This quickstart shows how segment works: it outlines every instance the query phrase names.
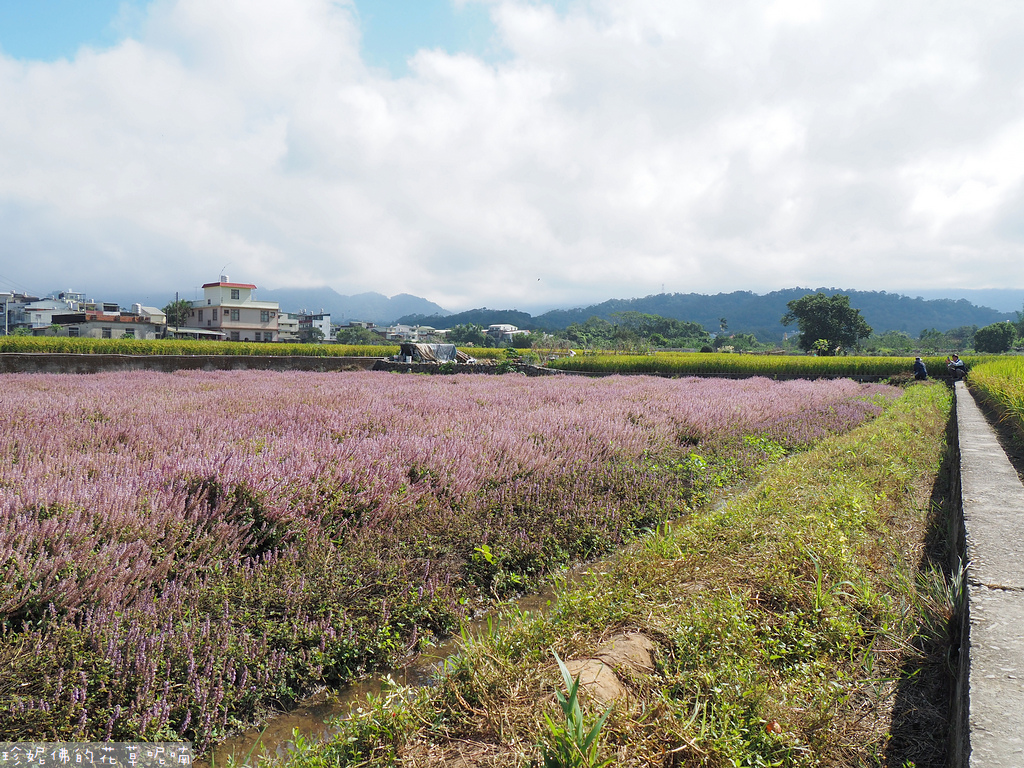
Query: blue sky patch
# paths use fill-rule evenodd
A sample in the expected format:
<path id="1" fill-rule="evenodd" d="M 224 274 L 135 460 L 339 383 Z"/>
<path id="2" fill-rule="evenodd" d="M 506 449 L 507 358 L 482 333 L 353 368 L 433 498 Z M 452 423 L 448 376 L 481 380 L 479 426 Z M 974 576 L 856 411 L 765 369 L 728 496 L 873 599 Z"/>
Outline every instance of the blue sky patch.
<path id="1" fill-rule="evenodd" d="M 355 0 L 362 31 L 362 53 L 368 64 L 387 70 L 395 77 L 408 74 L 407 60 L 418 50 L 440 48 L 449 53 L 464 52 L 493 60 L 493 27 L 486 4 L 470 2 L 456 6 L 451 0 Z M 82 46 L 108 48 L 133 33 L 148 4 L 145 0 L 0 0 L 0 49 L 8 56 L 23 60 L 55 61 L 61 58 L 72 59 Z"/>

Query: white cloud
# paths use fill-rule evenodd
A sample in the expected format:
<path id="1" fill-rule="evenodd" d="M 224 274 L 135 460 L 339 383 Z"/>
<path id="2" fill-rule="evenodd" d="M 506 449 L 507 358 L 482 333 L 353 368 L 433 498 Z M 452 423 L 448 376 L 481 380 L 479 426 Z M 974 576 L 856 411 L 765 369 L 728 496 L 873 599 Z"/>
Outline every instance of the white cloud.
<path id="1" fill-rule="evenodd" d="M 23 63 L 0 57 L 0 272 L 25 285 L 174 293 L 213 278 L 227 261 L 232 275 L 270 287 L 327 283 L 341 291 L 413 292 L 453 308 L 569 304 L 669 290 L 718 292 L 823 284 L 867 289 L 1024 284 L 1023 228 L 1013 220 L 1023 195 L 1024 67 L 1014 49 L 1024 15 L 1008 5 L 889 3 L 832 4 L 801 0 L 732 4 L 654 0 L 577 2 L 563 13 L 527 0 L 493 0 L 488 4 L 504 55 L 497 63 L 427 49 L 415 54 L 406 77 L 393 79 L 360 60 L 358 17 L 352 4 L 327 0 L 157 0 L 136 37 L 104 51 L 82 50 L 71 62 Z"/>

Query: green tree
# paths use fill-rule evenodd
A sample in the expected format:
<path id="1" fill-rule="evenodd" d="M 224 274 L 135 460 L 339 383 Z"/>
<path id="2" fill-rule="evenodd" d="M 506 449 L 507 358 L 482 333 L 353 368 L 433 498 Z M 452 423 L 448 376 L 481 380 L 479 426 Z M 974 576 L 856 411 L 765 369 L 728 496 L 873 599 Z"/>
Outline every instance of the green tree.
<path id="1" fill-rule="evenodd" d="M 818 291 L 787 303 L 789 311 L 780 319 L 784 326 L 797 322 L 800 332 L 799 346 L 806 351 L 817 349 L 822 355 L 830 355 L 855 347 L 859 339 L 869 337 L 873 330 L 860 315 L 860 310 L 850 307 L 848 295 L 836 294 L 831 296 Z"/>
<path id="2" fill-rule="evenodd" d="M 930 329 L 924 329 L 920 332 L 919 337 L 920 346 L 923 352 L 934 353 L 944 348 L 945 339 L 945 335 L 936 329 L 932 328 Z"/>
<path id="3" fill-rule="evenodd" d="M 170 302 L 160 310 L 165 314 L 168 326 L 177 327 L 185 325 L 190 312 L 192 308 L 191 302 L 183 299 Z"/>
<path id="4" fill-rule="evenodd" d="M 354 326 L 341 329 L 336 333 L 336 338 L 339 343 L 349 345 L 380 345 L 388 343 L 382 335 L 371 330 L 360 326 Z"/>
<path id="5" fill-rule="evenodd" d="M 615 326 L 608 321 L 596 316 L 593 316 L 583 323 L 572 323 L 565 331 L 566 338 L 575 346 L 587 348 L 608 348 L 612 346 Z"/>
<path id="6" fill-rule="evenodd" d="M 532 332 L 514 335 L 509 346 L 518 349 L 531 349 L 536 345 L 544 344 L 545 338 L 545 334 L 541 331 L 530 331 Z"/>
<path id="7" fill-rule="evenodd" d="M 974 336 L 978 329 L 977 325 L 967 325 L 948 330 L 944 334 L 948 348 L 954 350 L 970 347 L 974 346 Z"/>
<path id="8" fill-rule="evenodd" d="M 863 348 L 874 353 L 886 355 L 906 355 L 917 348 L 923 345 L 926 332 L 922 332 L 921 341 L 915 340 L 902 330 L 888 330 L 881 334 L 874 334 L 864 343 Z"/>
<path id="9" fill-rule="evenodd" d="M 476 324 L 469 323 L 452 327 L 447 333 L 446 338 L 449 342 L 458 345 L 472 345 L 482 347 L 487 347 L 491 345 L 483 327 Z"/>
<path id="10" fill-rule="evenodd" d="M 298 334 L 300 342 L 310 344 L 321 344 L 325 338 L 325 335 L 321 329 L 314 326 L 307 326 L 300 329 Z"/>
<path id="11" fill-rule="evenodd" d="M 974 347 L 978 352 L 993 353 L 1000 353 L 1008 351 L 1016 339 L 1017 333 L 1013 323 L 1007 322 L 1003 322 L 990 325 L 977 330 L 974 336 Z"/>

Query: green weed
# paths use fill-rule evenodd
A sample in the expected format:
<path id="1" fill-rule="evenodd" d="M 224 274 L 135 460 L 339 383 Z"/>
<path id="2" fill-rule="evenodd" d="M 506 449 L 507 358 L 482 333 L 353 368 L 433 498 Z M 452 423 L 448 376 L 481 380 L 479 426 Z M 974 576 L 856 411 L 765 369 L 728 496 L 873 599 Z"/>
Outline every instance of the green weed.
<path id="1" fill-rule="evenodd" d="M 599 735 L 611 711 L 609 707 L 589 728 L 579 703 L 580 675 L 573 678 L 561 658 L 553 651 L 561 673 L 566 692 L 555 689 L 556 699 L 563 713 L 564 721 L 553 721 L 546 712 L 544 716 L 548 731 L 545 740 L 540 743 L 540 747 L 544 768 L 602 768 L 613 763 L 611 759 L 598 762 Z"/>

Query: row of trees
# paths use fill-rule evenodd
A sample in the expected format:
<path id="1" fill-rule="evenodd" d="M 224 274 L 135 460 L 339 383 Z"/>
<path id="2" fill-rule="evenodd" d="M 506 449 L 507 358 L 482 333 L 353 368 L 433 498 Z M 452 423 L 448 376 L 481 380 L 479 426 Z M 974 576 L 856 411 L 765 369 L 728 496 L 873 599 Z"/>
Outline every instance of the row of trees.
<path id="1" fill-rule="evenodd" d="M 780 319 L 784 325 L 797 324 L 800 331 L 798 346 L 805 351 L 826 355 L 842 354 L 854 349 L 875 353 L 905 354 L 914 351 L 935 352 L 973 348 L 976 352 L 991 353 L 1005 352 L 1024 339 L 1024 311 L 1017 312 L 1017 323 L 1002 322 L 979 328 L 975 326 L 964 326 L 943 332 L 933 329 L 922 330 L 917 341 L 901 331 L 888 331 L 878 336 L 873 335 L 872 329 L 860 315 L 860 310 L 851 307 L 848 296 L 842 294 L 828 295 L 818 292 L 787 303 L 789 311 Z"/>
<path id="2" fill-rule="evenodd" d="M 915 351 L 930 353 L 969 349 L 989 353 L 1005 352 L 1024 340 L 1024 311 L 1017 312 L 1017 322 L 1002 322 L 983 327 L 963 326 L 945 331 L 925 328 L 916 339 L 901 331 L 889 330 L 877 336 L 846 295 L 817 292 L 786 303 L 789 311 L 780 319 L 784 325 L 796 324 L 800 332 L 795 344 L 802 350 L 823 355 L 845 354 L 853 350 L 878 354 L 908 354 Z M 612 313 L 613 322 L 594 316 L 581 323 L 577 322 L 552 337 L 539 330 L 516 336 L 511 343 L 512 347 L 523 349 L 546 346 L 635 351 L 656 347 L 735 350 L 744 351 L 767 348 L 751 334 L 728 334 L 727 318 L 719 318 L 719 334 L 713 339 L 701 324 L 634 311 Z M 466 323 L 452 327 L 446 338 L 457 345 L 489 346 L 493 343 L 482 325 Z M 382 336 L 364 328 L 348 328 L 338 332 L 337 339 L 341 343 L 357 345 L 387 344 Z M 191 303 L 182 299 L 163 307 L 170 325 L 184 325 Z M 318 342 L 322 338 L 302 338 L 308 342 Z"/>
<path id="3" fill-rule="evenodd" d="M 711 336 L 699 323 L 684 321 L 633 311 L 612 313 L 613 322 L 594 316 L 583 323 L 571 323 L 561 335 L 573 346 L 589 348 L 681 347 L 699 348 L 711 344 Z"/>
<path id="4" fill-rule="evenodd" d="M 712 337 L 700 324 L 637 312 L 630 311 L 612 314 L 614 322 L 595 316 L 581 323 L 572 323 L 568 328 L 552 335 L 536 330 L 514 336 L 509 345 L 515 348 L 526 349 L 537 346 L 600 349 L 638 350 L 653 347 L 677 347 L 698 348 L 712 344 Z M 494 343 L 486 334 L 483 326 L 469 323 L 453 326 L 445 337 L 452 343 L 464 345 L 487 346 Z M 740 342 L 757 343 L 751 334 Z"/>

